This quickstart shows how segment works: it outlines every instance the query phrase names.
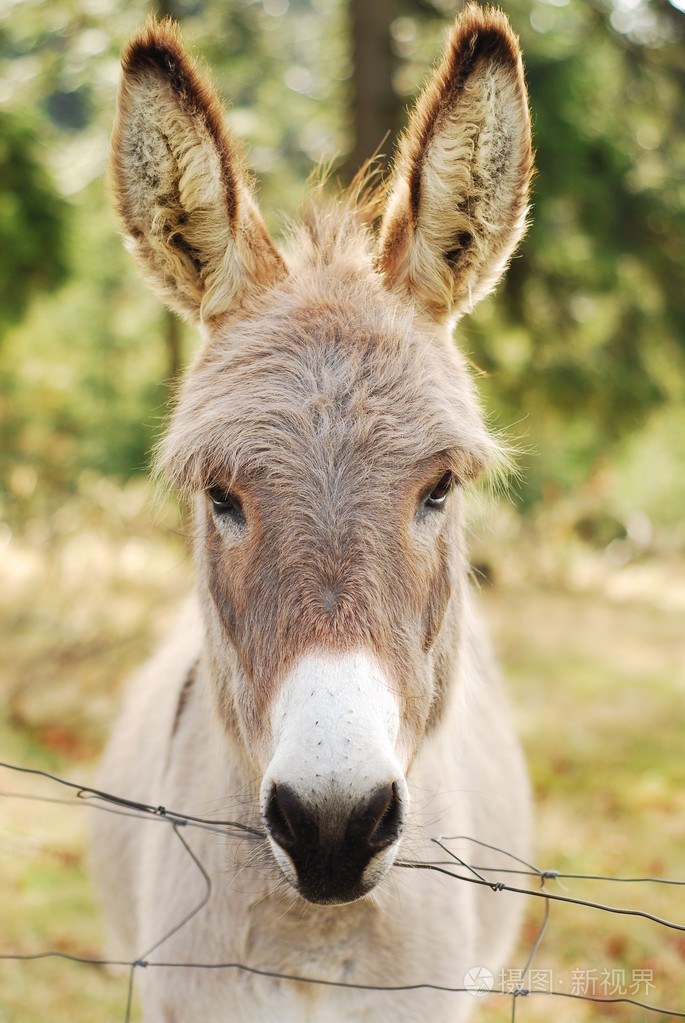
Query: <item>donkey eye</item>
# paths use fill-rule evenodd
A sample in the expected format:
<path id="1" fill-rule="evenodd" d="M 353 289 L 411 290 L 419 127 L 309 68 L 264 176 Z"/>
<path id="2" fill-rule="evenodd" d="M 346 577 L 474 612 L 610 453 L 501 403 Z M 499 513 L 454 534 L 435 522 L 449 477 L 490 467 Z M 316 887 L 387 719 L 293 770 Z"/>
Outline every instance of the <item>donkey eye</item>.
<path id="1" fill-rule="evenodd" d="M 452 489 L 454 480 L 451 472 L 447 471 L 440 479 L 424 499 L 423 506 L 428 509 L 439 509 L 444 505 L 448 495 Z"/>
<path id="2" fill-rule="evenodd" d="M 220 487 L 212 487 L 207 492 L 211 502 L 213 511 L 215 515 L 221 518 L 229 518 L 239 524 L 244 524 L 245 519 L 241 503 L 237 497 L 229 491 L 227 491 Z"/>

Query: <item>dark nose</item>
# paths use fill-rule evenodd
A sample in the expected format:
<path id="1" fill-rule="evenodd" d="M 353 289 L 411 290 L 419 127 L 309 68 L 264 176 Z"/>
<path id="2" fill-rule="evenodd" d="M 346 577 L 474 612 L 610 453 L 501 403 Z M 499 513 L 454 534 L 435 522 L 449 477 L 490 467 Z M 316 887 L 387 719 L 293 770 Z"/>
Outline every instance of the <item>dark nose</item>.
<path id="1" fill-rule="evenodd" d="M 266 804 L 264 822 L 272 839 L 288 854 L 296 869 L 300 894 L 311 902 L 324 903 L 349 902 L 364 895 L 374 884 L 363 877 L 364 871 L 372 858 L 393 844 L 399 837 L 403 827 L 404 815 L 399 784 L 395 781 L 377 787 L 367 798 L 357 803 L 350 814 L 349 807 L 334 797 L 322 798 L 320 806 L 306 805 L 292 787 L 285 784 L 274 784 Z"/>

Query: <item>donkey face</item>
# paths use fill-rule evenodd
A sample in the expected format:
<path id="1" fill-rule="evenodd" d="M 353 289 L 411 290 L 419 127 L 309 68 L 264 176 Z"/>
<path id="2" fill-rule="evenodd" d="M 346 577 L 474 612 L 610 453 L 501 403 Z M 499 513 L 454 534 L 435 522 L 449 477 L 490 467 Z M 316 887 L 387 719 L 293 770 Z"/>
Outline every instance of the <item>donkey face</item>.
<path id="1" fill-rule="evenodd" d="M 461 596 L 466 575 L 459 522 L 460 486 L 482 470 L 496 451 L 446 324 L 495 285 L 523 231 L 531 163 L 529 121 L 518 46 L 503 15 L 469 7 L 456 23 L 442 63 L 419 100 L 397 158 L 376 241 L 364 225 L 369 209 L 357 211 L 352 193 L 333 205 L 312 204 L 285 260 L 270 241 L 251 198 L 234 145 L 226 135 L 215 96 L 194 70 L 171 24 L 150 25 L 126 51 L 113 148 L 113 186 L 130 245 L 151 283 L 173 308 L 202 322 L 206 342 L 186 378 L 161 457 L 172 483 L 198 495 L 198 562 L 208 641 L 207 660 L 228 739 L 234 737 L 261 775 L 260 810 L 274 855 L 294 887 L 311 902 L 346 902 L 368 893 L 392 863 L 409 810 L 406 774 L 420 744 L 442 716 L 458 673 Z"/>

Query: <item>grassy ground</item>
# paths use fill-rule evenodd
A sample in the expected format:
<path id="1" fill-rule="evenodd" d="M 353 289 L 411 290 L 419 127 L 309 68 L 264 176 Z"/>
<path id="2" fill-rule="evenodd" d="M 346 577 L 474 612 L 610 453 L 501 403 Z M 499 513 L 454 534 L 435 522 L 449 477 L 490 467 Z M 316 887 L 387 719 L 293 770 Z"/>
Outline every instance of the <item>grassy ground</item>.
<path id="1" fill-rule="evenodd" d="M 498 647 L 528 755 L 537 805 L 537 864 L 545 869 L 626 876 L 659 875 L 685 879 L 685 698 L 685 576 L 682 565 L 662 557 L 619 565 L 584 549 L 543 548 L 538 540 L 517 536 L 513 555 L 507 536 L 496 532 L 487 547 L 496 583 L 482 590 L 481 602 Z M 171 508 L 158 509 L 153 527 L 144 487 L 134 484 L 123 491 L 94 480 L 49 525 L 34 523 L 21 540 L 5 536 L 0 603 L 3 668 L 0 684 L 0 757 L 86 782 L 117 705 L 119 679 L 149 651 L 188 586 L 191 572 L 182 537 L 183 526 Z M 96 956 L 101 949 L 101 928 L 82 858 L 88 809 L 1 796 L 0 805 L 0 951 L 26 953 L 51 949 Z M 646 922 L 556 903 L 526 986 L 540 990 L 622 993 L 685 1012 L 685 934 Z M 126 977 L 111 977 L 104 969 L 50 960 L 0 963 L 0 1023 L 124 1021 Z M 685 889 L 570 880 L 548 882 L 549 891 L 647 911 L 685 922 Z M 629 1006 L 594 1006 L 541 994 L 517 1000 L 517 1021 L 647 1020 L 661 1018 Z M 531 898 L 520 948 L 501 980 L 514 985 L 536 938 L 544 906 Z M 0 791 L 61 796 L 48 782 L 0 771 Z M 483 1023 L 511 1020 L 511 999 L 492 996 L 481 1001 Z M 444 978 L 459 986 L 463 978 Z"/>
<path id="2" fill-rule="evenodd" d="M 685 671 L 683 614 L 635 602 L 616 604 L 601 594 L 552 592 L 532 587 L 523 592 L 493 590 L 484 601 L 512 687 L 533 780 L 537 811 L 536 864 L 544 869 L 627 877 L 660 876 L 685 879 L 682 851 L 685 846 L 685 761 L 682 754 L 685 731 Z M 538 987 L 545 991 L 553 977 L 555 990 L 606 995 L 627 993 L 640 1000 L 685 1011 L 685 934 L 647 922 L 570 906 L 552 905 L 548 931 L 534 962 L 539 971 Z M 549 891 L 621 907 L 641 909 L 685 924 L 685 888 L 568 880 L 548 883 Z M 603 1019 L 638 1020 L 656 1018 L 632 1007 L 613 1008 L 569 1003 L 540 996 L 518 1006 L 516 1019 L 571 1021 Z M 531 905 L 516 963 L 523 965 L 542 916 L 542 906 Z M 507 1019 L 494 1002 L 485 1019 Z"/>

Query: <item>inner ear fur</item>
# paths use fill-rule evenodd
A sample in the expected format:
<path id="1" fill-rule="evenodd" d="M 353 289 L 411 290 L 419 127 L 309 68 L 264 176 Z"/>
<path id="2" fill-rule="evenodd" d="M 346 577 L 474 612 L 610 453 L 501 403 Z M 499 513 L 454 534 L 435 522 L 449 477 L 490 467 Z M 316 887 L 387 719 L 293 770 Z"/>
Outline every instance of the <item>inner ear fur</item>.
<path id="1" fill-rule="evenodd" d="M 502 11 L 469 4 L 457 19 L 449 37 L 444 55 L 418 100 L 397 151 L 386 208 L 380 227 L 377 264 L 389 286 L 407 293 L 436 320 L 463 314 L 495 287 L 525 230 L 528 192 L 533 163 L 527 95 L 518 41 Z"/>
<path id="2" fill-rule="evenodd" d="M 222 107 L 210 83 L 200 74 L 186 53 L 175 25 L 168 19 L 160 23 L 151 20 L 124 50 L 116 118 L 112 137 L 111 180 L 115 204 L 127 236 L 127 242 L 153 289 L 171 308 L 192 319 L 210 322 L 239 309 L 254 291 L 268 286 L 286 273 L 283 261 L 270 239 L 251 196 L 240 153 L 224 127 Z"/>

